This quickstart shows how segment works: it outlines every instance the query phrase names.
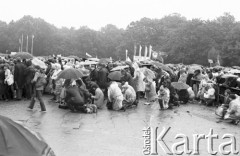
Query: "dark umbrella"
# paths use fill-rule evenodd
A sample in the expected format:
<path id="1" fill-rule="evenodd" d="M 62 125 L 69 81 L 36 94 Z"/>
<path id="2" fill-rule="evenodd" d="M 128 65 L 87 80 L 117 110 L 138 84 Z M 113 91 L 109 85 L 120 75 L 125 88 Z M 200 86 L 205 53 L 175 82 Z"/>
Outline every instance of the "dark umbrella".
<path id="1" fill-rule="evenodd" d="M 18 57 L 22 59 L 32 59 L 33 57 L 30 53 L 26 52 L 19 52 L 12 56 L 14 58 L 18 58 Z"/>
<path id="2" fill-rule="evenodd" d="M 112 71 L 114 72 L 109 73 L 108 78 L 114 81 L 120 81 L 122 76 L 121 71 Z"/>
<path id="3" fill-rule="evenodd" d="M 180 82 L 172 82 L 171 84 L 175 89 L 179 90 L 188 89 L 190 86 L 184 83 Z"/>
<path id="4" fill-rule="evenodd" d="M 160 68 L 164 70 L 172 73 L 172 69 L 168 67 L 168 66 L 163 64 L 159 62 L 154 61 L 150 63 L 157 68 Z"/>
<path id="5" fill-rule="evenodd" d="M 39 134 L 34 134 L 25 128 L 21 125 L 4 116 L 0 116 L 0 155 L 3 156 L 56 156 L 48 145 L 42 138 Z"/>
<path id="6" fill-rule="evenodd" d="M 58 74 L 58 78 L 69 79 L 78 79 L 84 76 L 84 74 L 80 71 L 74 68 L 69 68 L 67 69 L 66 69 L 62 71 Z"/>

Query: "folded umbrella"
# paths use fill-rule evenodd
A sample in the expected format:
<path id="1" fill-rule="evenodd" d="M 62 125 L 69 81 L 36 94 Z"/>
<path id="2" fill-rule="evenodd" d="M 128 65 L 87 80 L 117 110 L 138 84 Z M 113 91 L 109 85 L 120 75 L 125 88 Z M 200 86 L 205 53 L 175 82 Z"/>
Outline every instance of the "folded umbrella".
<path id="1" fill-rule="evenodd" d="M 84 74 L 80 71 L 74 68 L 69 68 L 65 69 L 58 74 L 58 78 L 69 79 L 78 79 L 84 76 Z"/>
<path id="2" fill-rule="evenodd" d="M 172 82 L 171 84 L 175 89 L 179 90 L 188 89 L 190 86 L 184 83 L 180 82 Z"/>
<path id="3" fill-rule="evenodd" d="M 112 71 L 114 72 L 109 73 L 108 78 L 114 81 L 120 81 L 122 76 L 121 71 Z"/>
<path id="4" fill-rule="evenodd" d="M 35 134 L 27 129 L 21 125 L 4 116 L 0 116 L 0 155 L 3 156 L 56 156 L 48 145 L 39 134 Z"/>

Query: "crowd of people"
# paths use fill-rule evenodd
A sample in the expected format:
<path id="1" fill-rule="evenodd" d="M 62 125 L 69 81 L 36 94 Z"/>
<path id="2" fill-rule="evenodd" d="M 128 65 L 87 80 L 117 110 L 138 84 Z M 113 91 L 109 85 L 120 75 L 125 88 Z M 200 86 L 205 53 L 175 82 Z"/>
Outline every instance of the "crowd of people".
<path id="1" fill-rule="evenodd" d="M 48 94 L 53 95 L 51 100 L 59 104 L 59 108 L 68 109 L 72 111 L 78 111 L 88 113 L 93 113 L 107 105 L 107 109 L 118 111 L 124 111 L 129 108 L 137 107 L 141 98 L 146 98 L 145 105 L 151 105 L 158 102 L 160 110 L 172 109 L 190 101 L 209 106 L 220 106 L 222 109 L 221 117 L 226 119 L 226 115 L 233 120 L 233 123 L 238 124 L 240 117 L 240 97 L 229 89 L 220 90 L 220 86 L 221 76 L 229 72 L 222 69 L 206 68 L 200 66 L 194 69 L 193 66 L 181 65 L 169 65 L 167 69 L 148 63 L 147 65 L 137 62 L 124 61 L 116 63 L 116 62 L 99 63 L 95 65 L 85 66 L 77 59 L 68 60 L 56 57 L 48 58 L 43 60 L 46 68 L 33 64 L 31 59 L 27 59 L 7 57 L 0 59 L 0 100 L 30 100 L 28 109 L 33 109 L 37 98 L 40 103 L 41 111 L 46 112 L 46 107 L 43 98 L 43 94 Z M 80 72 L 84 75 L 76 79 L 71 78 L 65 79 L 58 75 L 70 68 Z M 125 66 L 119 71 L 120 75 L 115 79 L 111 79 L 109 76 L 114 68 L 119 66 Z M 224 92 L 223 100 L 219 99 L 219 93 Z M 236 75 L 236 88 L 240 76 Z M 154 76 L 144 71 L 151 70 Z"/>

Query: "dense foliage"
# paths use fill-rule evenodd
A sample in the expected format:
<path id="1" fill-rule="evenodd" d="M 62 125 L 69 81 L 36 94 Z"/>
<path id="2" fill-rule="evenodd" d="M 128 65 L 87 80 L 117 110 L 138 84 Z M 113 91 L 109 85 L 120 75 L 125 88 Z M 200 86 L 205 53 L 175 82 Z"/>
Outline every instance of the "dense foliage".
<path id="1" fill-rule="evenodd" d="M 236 21 L 234 17 L 228 13 L 224 13 L 224 15 L 212 20 L 206 20 L 196 19 L 188 20 L 184 17 L 178 14 L 173 14 L 166 16 L 161 19 L 156 19 L 142 18 L 141 20 L 130 23 L 126 29 L 120 29 L 113 25 L 109 24 L 97 31 L 84 26 L 77 29 L 64 27 L 60 29 L 40 18 L 34 18 L 30 16 L 25 16 L 17 21 L 12 21 L 8 24 L 5 22 L 0 21 L 0 52 L 5 53 L 19 50 L 19 40 L 23 34 L 24 38 L 23 51 L 26 51 L 26 36 L 29 36 L 29 52 L 31 49 L 31 38 L 34 34 L 34 55 L 40 55 L 61 54 L 65 56 L 72 55 L 76 55 L 84 58 L 86 52 L 94 56 L 103 57 L 112 57 L 116 59 L 125 57 L 125 51 L 127 48 L 131 57 L 133 55 L 134 45 L 152 45 L 154 51 L 163 51 L 168 53 L 168 55 L 165 59 L 165 62 L 190 64 L 194 63 L 206 65 L 208 64 L 208 58 L 211 59 L 216 60 L 218 54 L 220 54 L 222 64 L 227 66 L 234 65 L 240 65 L 239 53 L 240 49 L 240 23 Z"/>

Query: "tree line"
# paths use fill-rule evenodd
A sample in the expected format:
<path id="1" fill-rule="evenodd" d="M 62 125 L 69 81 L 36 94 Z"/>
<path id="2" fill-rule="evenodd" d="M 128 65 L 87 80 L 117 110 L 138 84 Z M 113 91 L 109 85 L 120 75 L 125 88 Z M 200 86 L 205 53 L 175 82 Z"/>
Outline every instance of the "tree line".
<path id="1" fill-rule="evenodd" d="M 131 59 L 133 57 L 134 45 L 138 45 L 147 46 L 152 45 L 154 51 L 159 51 L 166 52 L 167 56 L 164 58 L 166 63 L 172 63 L 197 64 L 208 65 L 208 58 L 216 61 L 219 53 L 222 64 L 226 66 L 240 65 L 240 59 L 238 59 L 240 55 L 240 23 L 235 20 L 234 16 L 228 13 L 224 13 L 223 15 L 211 20 L 194 19 L 188 20 L 179 14 L 171 14 L 159 19 L 142 18 L 138 21 L 131 22 L 125 29 L 117 28 L 115 25 L 109 24 L 103 27 L 98 31 L 91 29 L 86 26 L 82 26 L 77 29 L 75 28 L 65 28 L 67 27 L 58 28 L 40 18 L 34 18 L 31 16 L 25 16 L 19 20 L 8 23 L 0 21 L 0 53 L 8 53 L 12 51 L 19 51 L 19 49 L 21 37 L 23 34 L 25 45 L 26 43 L 26 36 L 29 36 L 29 52 L 31 47 L 31 36 L 34 35 L 34 42 L 33 51 L 35 56 L 45 56 L 55 54 L 61 54 L 65 56 L 74 55 L 81 57 L 85 57 L 86 52 L 94 56 L 98 56 L 99 58 L 110 57 L 110 56 L 115 59 L 125 59 L 125 50 L 127 49 Z M 26 51 L 24 46 L 22 50 Z"/>

